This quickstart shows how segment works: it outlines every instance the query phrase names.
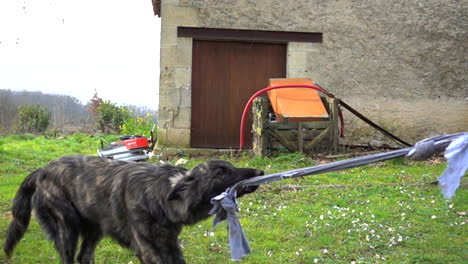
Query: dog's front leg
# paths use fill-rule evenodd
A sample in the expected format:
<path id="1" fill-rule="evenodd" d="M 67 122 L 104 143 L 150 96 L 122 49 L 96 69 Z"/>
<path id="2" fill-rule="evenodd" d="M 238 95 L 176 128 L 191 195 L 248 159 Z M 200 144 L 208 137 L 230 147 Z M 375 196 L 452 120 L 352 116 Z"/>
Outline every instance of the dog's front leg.
<path id="1" fill-rule="evenodd" d="M 186 263 L 183 257 L 183 254 L 179 246 L 178 240 L 176 235 L 176 237 L 171 237 L 167 238 L 166 243 L 167 248 L 163 251 L 161 251 L 161 255 L 163 253 L 165 254 L 164 258 L 168 259 L 169 263 L 180 264 L 184 264 Z"/>
<path id="2" fill-rule="evenodd" d="M 179 250 L 169 250 L 165 249 L 161 250 L 155 250 L 149 249 L 143 252 L 142 253 L 139 249 L 137 254 L 138 255 L 136 255 L 142 264 L 186 264 L 185 260 L 183 259 L 182 255 Z"/>
<path id="3" fill-rule="evenodd" d="M 99 226 L 86 222 L 83 226 L 81 232 L 82 232 L 83 240 L 80 251 L 78 255 L 77 260 L 79 264 L 93 264 L 95 263 L 94 259 L 94 255 L 95 249 L 102 237 L 102 233 Z"/>
<path id="4" fill-rule="evenodd" d="M 154 226 L 150 227 L 144 227 L 140 224 L 137 224 L 132 227 L 132 233 L 133 237 L 132 246 L 137 254 L 136 254 L 142 264 L 186 264 L 182 253 L 178 243 L 177 237 L 180 231 L 175 230 L 171 230 L 166 227 L 164 228 Z M 160 232 L 154 232 L 158 230 Z"/>

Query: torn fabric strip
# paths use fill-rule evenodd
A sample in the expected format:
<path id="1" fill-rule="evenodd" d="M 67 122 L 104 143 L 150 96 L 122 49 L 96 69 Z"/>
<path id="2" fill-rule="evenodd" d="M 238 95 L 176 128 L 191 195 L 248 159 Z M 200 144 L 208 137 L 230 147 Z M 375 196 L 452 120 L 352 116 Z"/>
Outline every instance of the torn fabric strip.
<path id="1" fill-rule="evenodd" d="M 231 259 L 235 261 L 239 261 L 246 255 L 251 252 L 248 242 L 240 224 L 237 214 L 238 209 L 236 199 L 236 188 L 241 187 L 256 186 L 281 180 L 286 178 L 290 178 L 331 172 L 355 167 L 405 156 L 411 159 L 418 160 L 428 159 L 433 155 L 447 149 L 446 156 L 449 162 L 449 166 L 440 179 L 443 193 L 446 197 L 451 196 L 459 185 L 459 181 L 466 171 L 468 162 L 468 133 L 459 133 L 439 136 L 423 140 L 419 142 L 412 147 L 381 153 L 348 159 L 311 167 L 276 173 L 256 177 L 244 180 L 237 183 L 221 194 L 211 199 L 213 207 L 209 214 L 216 215 L 213 225 L 217 225 L 220 222 L 227 219 L 229 234 L 229 242 L 231 253 Z"/>

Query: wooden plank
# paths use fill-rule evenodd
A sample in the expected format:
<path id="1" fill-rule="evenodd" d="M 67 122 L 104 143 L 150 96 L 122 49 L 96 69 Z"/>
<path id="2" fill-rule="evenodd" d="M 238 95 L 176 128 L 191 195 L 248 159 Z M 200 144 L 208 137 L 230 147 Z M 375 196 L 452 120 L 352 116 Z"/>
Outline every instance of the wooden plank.
<path id="1" fill-rule="evenodd" d="M 267 124 L 269 128 L 277 130 L 293 130 L 297 129 L 297 125 L 296 122 L 279 123 L 275 122 L 271 122 Z M 314 122 L 302 122 L 302 125 L 304 129 L 324 129 L 330 126 L 331 121 L 316 121 Z"/>
<path id="2" fill-rule="evenodd" d="M 297 126 L 298 134 L 298 139 L 297 137 L 298 143 L 298 151 L 302 153 L 303 153 L 304 150 L 303 146 L 304 142 L 304 136 L 302 122 L 298 122 L 298 128 Z"/>
<path id="3" fill-rule="evenodd" d="M 297 147 L 296 146 L 292 144 L 282 136 L 279 132 L 274 130 L 268 129 L 269 134 L 275 138 L 289 150 L 293 152 L 295 152 L 297 151 Z"/>
<path id="4" fill-rule="evenodd" d="M 268 134 L 265 130 L 265 125 L 268 121 L 268 105 L 269 103 L 267 98 L 259 97 L 254 99 L 252 107 L 253 121 L 252 130 L 253 136 L 253 140 L 252 144 L 253 152 L 256 156 L 257 155 L 263 156 L 268 154 Z"/>
<path id="5" fill-rule="evenodd" d="M 338 113 L 339 115 L 338 110 L 339 99 L 333 98 L 327 98 L 328 103 L 329 102 L 331 114 L 331 124 L 330 129 L 331 127 L 330 134 L 330 142 L 332 149 L 333 152 L 336 153 L 338 152 L 339 142 L 339 135 L 338 128 L 339 130 L 338 121 L 339 120 Z"/>
<path id="6" fill-rule="evenodd" d="M 236 29 L 214 28 L 184 27 L 180 25 L 177 29 L 177 37 L 186 37 L 204 40 L 218 40 L 241 41 L 282 43 L 295 42 L 322 43 L 322 33 L 314 32 L 277 31 L 254 30 Z"/>
<path id="7" fill-rule="evenodd" d="M 324 139 L 330 132 L 330 127 L 329 127 L 324 130 L 316 137 L 311 141 L 307 143 L 304 147 L 305 150 L 309 150 L 314 146 Z"/>

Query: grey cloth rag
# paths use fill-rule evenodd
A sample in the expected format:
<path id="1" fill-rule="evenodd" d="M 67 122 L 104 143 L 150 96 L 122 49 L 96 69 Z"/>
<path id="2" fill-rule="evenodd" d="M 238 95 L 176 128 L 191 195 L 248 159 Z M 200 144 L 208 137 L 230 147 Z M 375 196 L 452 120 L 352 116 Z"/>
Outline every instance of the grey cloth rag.
<path id="1" fill-rule="evenodd" d="M 446 199 L 452 198 L 456 190 L 460 185 L 461 178 L 465 175 L 465 173 L 468 168 L 468 132 L 466 134 L 454 140 L 447 148 L 444 155 L 447 160 L 448 166 L 438 180 L 443 194 Z"/>
<path id="2" fill-rule="evenodd" d="M 244 180 L 237 183 L 229 188 L 225 192 L 211 199 L 213 207 L 209 214 L 216 215 L 213 224 L 216 225 L 220 222 L 227 219 L 229 234 L 229 242 L 231 253 L 231 259 L 235 261 L 239 261 L 251 251 L 247 240 L 240 224 L 237 214 L 238 209 L 236 199 L 236 189 L 239 187 L 256 186 L 277 181 L 288 178 L 325 173 L 340 170 L 356 167 L 372 163 L 396 158 L 406 156 L 411 159 L 420 160 L 426 159 L 439 152 L 444 151 L 450 143 L 459 142 L 448 149 L 449 166 L 446 171 L 448 176 L 443 176 L 444 184 L 448 184 L 448 188 L 441 185 L 443 192 L 445 189 L 454 191 L 459 184 L 459 180 L 465 171 L 468 163 L 467 144 L 468 133 L 458 133 L 439 136 L 420 141 L 415 146 L 383 153 L 374 154 L 330 163 L 311 167 L 276 173 L 256 177 Z M 454 188 L 454 179 L 458 177 L 458 185 Z M 457 175 L 462 174 L 459 176 L 453 176 L 456 172 Z M 463 167 L 460 162 L 465 163 Z"/>
<path id="3" fill-rule="evenodd" d="M 215 203 L 211 213 L 209 214 L 214 214 L 218 211 L 214 220 L 214 225 L 216 225 L 227 218 L 229 234 L 229 244 L 231 251 L 231 259 L 234 261 L 241 261 L 242 258 L 251 252 L 248 242 L 242 229 L 238 218 L 236 214 L 238 210 L 237 203 L 235 199 L 236 193 L 234 188 L 233 195 L 227 196 L 226 192 L 212 199 L 219 199 L 220 203 Z"/>

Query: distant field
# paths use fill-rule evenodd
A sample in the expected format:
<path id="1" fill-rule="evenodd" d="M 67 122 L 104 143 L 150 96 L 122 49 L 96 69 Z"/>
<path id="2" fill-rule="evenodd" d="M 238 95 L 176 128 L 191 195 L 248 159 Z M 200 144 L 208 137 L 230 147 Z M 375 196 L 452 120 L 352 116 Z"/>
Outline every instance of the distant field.
<path id="1" fill-rule="evenodd" d="M 468 220 L 465 214 L 468 210 L 468 192 L 466 187 L 461 187 L 452 201 L 444 200 L 437 186 L 427 184 L 436 180 L 445 168 L 445 162 L 437 160 L 430 162 L 411 162 L 400 159 L 338 172 L 283 181 L 263 186 L 256 192 L 241 199 L 239 217 L 253 252 L 241 262 L 250 264 L 265 263 L 465 263 L 468 258 Z M 17 135 L 8 137 L 0 137 L 0 245 L 4 242 L 5 232 L 11 218 L 10 210 L 11 202 L 22 180 L 33 170 L 60 156 L 74 154 L 96 155 L 96 150 L 99 146 L 99 138 L 82 135 L 69 136 L 65 139 L 51 139 L 30 135 Z M 225 222 L 213 229 L 211 219 L 184 229 L 180 238 L 187 263 L 230 263 L 230 256 Z M 46 239 L 37 222 L 33 219 L 25 236 L 16 249 L 12 258 L 9 262 L 2 251 L 0 255 L 0 263 L 24 264 L 41 263 L 59 263 L 58 256 L 50 242 Z M 237 166 L 259 167 L 269 173 L 311 166 L 320 162 L 300 154 L 289 154 L 273 158 L 251 157 L 247 155 L 216 157 L 228 160 Z M 122 248 L 107 238 L 99 244 L 96 254 L 96 263 L 139 263 L 131 251 Z M 189 163 L 183 166 L 190 167 L 205 160 L 199 157 L 187 157 Z"/>

